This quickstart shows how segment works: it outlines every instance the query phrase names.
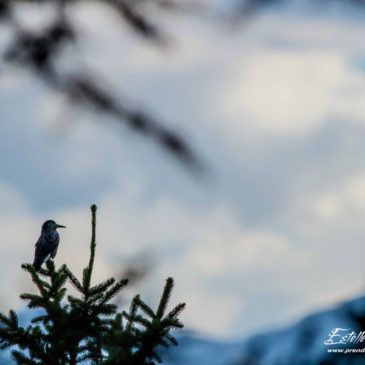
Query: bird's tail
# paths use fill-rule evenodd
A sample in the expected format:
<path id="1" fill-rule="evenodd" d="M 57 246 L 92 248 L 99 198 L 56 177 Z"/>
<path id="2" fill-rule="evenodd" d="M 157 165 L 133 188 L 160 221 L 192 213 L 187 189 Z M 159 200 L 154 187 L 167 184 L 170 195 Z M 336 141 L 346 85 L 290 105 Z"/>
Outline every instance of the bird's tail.
<path id="1" fill-rule="evenodd" d="M 36 272 L 39 272 L 40 268 L 41 268 L 42 262 L 38 260 L 35 259 L 33 263 L 33 267 L 35 268 Z"/>

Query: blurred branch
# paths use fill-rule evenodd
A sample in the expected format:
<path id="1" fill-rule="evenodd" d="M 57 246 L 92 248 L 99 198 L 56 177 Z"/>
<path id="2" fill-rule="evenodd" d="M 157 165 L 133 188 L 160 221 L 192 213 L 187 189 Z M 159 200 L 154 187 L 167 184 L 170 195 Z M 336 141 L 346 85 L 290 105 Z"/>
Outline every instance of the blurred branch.
<path id="1" fill-rule="evenodd" d="M 65 94 L 72 103 L 81 106 L 91 107 L 95 110 L 111 115 L 114 119 L 127 125 L 131 130 L 152 140 L 194 172 L 204 171 L 204 166 L 189 143 L 182 136 L 164 125 L 138 107 L 131 107 L 120 97 L 116 98 L 103 84 L 99 82 L 95 72 L 75 72 L 73 76 L 63 75 L 56 66 L 55 62 L 64 48 L 70 44 L 75 44 L 79 39 L 76 25 L 72 23 L 68 15 L 73 9 L 73 5 L 87 0 L 0 0 L 0 22 L 12 30 L 13 37 L 3 56 L 5 61 L 26 67 L 36 74 L 49 86 Z M 239 25 L 261 9 L 275 3 L 284 2 L 289 0 L 238 0 L 230 2 L 224 1 L 225 11 L 219 8 L 224 2 L 203 0 L 94 0 L 95 2 L 111 7 L 129 27 L 138 35 L 158 45 L 166 44 L 166 33 L 162 30 L 158 21 L 158 14 L 162 11 L 166 11 L 190 15 L 194 14 L 202 18 L 211 17 L 233 25 Z M 24 4 L 38 6 L 43 4 L 52 5 L 55 11 L 55 18 L 50 20 L 48 27 L 36 31 L 27 29 L 16 16 L 16 9 Z M 352 0 L 352 2 L 363 5 L 365 0 Z"/>
<path id="2" fill-rule="evenodd" d="M 191 170 L 197 173 L 203 171 L 203 166 L 189 144 L 179 134 L 164 126 L 138 107 L 127 107 L 124 102 L 110 93 L 98 82 L 94 72 L 77 72 L 72 76 L 61 74 L 55 65 L 58 56 L 66 45 L 77 42 L 79 36 L 67 15 L 66 7 L 73 3 L 79 2 L 79 0 L 55 0 L 54 4 L 57 15 L 49 26 L 36 32 L 26 29 L 15 16 L 15 7 L 20 3 L 47 3 L 47 1 L 17 0 L 19 1 L 0 0 L 0 20 L 13 30 L 13 38 L 3 56 L 5 61 L 25 67 L 35 73 L 49 86 L 65 94 L 73 104 L 81 106 L 91 107 L 95 110 L 111 115 L 118 121 L 124 123 L 135 132 L 153 140 L 171 155 L 184 164 Z M 145 1 L 109 0 L 107 1 L 98 1 L 112 6 L 135 32 L 152 41 L 162 43 L 164 39 L 161 31 L 140 9 Z M 154 6 L 161 7 L 161 2 L 150 1 Z M 167 1 L 163 6 L 167 6 Z"/>

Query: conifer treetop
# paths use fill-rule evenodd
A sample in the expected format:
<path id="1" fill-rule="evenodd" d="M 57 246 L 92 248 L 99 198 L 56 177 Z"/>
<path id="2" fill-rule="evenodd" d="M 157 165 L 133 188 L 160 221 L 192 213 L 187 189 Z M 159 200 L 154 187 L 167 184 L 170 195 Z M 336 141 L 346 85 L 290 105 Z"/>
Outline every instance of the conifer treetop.
<path id="1" fill-rule="evenodd" d="M 95 261 L 96 239 L 96 205 L 91 205 L 91 228 L 90 255 L 88 265 L 84 268 L 81 282 L 64 263 L 58 270 L 50 259 L 38 273 L 30 263 L 20 266 L 30 275 L 38 293 L 22 293 L 19 298 L 26 301 L 29 309 L 39 309 L 26 328 L 19 325 L 18 317 L 15 311 L 10 310 L 8 315 L 0 313 L 0 349 L 11 349 L 13 357 L 17 364 L 32 365 L 74 365 L 88 360 L 93 364 L 118 364 L 135 365 L 154 364 L 162 362 L 159 350 L 162 346 L 177 345 L 177 340 L 170 334 L 171 330 L 183 328 L 183 324 L 177 318 L 185 306 L 184 302 L 179 304 L 166 314 L 167 307 L 174 283 L 172 278 L 167 279 L 158 307 L 155 311 L 137 295 L 132 300 L 129 311 L 119 311 L 117 306 L 112 302 L 113 298 L 123 290 L 129 282 L 127 278 L 117 280 L 113 277 L 91 287 L 91 279 Z M 68 281 L 74 286 L 78 295 L 66 295 Z"/>

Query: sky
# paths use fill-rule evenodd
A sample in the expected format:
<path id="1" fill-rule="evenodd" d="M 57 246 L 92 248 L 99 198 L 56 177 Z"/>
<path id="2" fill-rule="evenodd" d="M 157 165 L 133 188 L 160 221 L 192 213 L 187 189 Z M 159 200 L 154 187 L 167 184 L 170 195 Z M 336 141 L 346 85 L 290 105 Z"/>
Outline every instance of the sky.
<path id="1" fill-rule="evenodd" d="M 88 261 L 90 234 L 90 204 L 98 204 L 97 249 L 94 283 L 111 275 L 120 276 L 130 265 L 141 265 L 147 269 L 146 277 L 126 291 L 120 302 L 125 303 L 136 293 L 155 307 L 166 278 L 172 275 L 176 283 L 170 305 L 183 301 L 188 305 L 181 317 L 187 328 L 211 338 L 231 340 L 286 325 L 311 312 L 323 309 L 364 293 L 365 143 L 365 36 L 364 15 L 357 9 L 335 7 L 316 9 L 297 6 L 264 10 L 241 28 L 233 30 L 210 21 L 174 15 L 162 17 L 160 23 L 172 40 L 167 48 L 161 48 L 135 37 L 110 11 L 94 4 L 83 4 L 74 12 L 84 39 L 76 48 L 68 50 L 59 63 L 65 70 L 87 68 L 95 71 L 117 96 L 128 99 L 186 137 L 210 170 L 209 175 L 199 179 L 153 144 L 111 120 L 87 110 L 70 108 L 64 97 L 49 89 L 25 70 L 2 65 L 0 77 L 0 311 L 25 308 L 18 295 L 26 290 L 34 290 L 29 277 L 19 267 L 24 262 L 31 262 L 41 225 L 48 218 L 65 225 L 55 263 L 59 265 L 66 263 L 79 276 Z M 42 21 L 42 10 L 28 8 L 23 18 L 30 22 Z M 4 48 L 8 34 L 0 31 L 0 48 Z"/>

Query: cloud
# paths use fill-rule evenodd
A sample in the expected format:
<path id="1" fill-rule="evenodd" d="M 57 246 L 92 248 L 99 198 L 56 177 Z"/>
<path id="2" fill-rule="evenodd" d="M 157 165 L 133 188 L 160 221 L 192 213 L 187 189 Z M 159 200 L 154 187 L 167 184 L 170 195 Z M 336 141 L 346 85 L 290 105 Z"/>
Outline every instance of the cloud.
<path id="1" fill-rule="evenodd" d="M 328 231 L 342 231 L 349 235 L 351 231 L 356 234 L 364 233 L 361 222 L 363 222 L 365 217 L 365 175 L 364 171 L 360 171 L 348 175 L 343 181 L 335 181 L 316 193 L 312 195 L 310 200 L 301 201 L 301 208 L 303 213 L 309 216 L 313 219 L 313 223 L 317 222 Z"/>
<path id="2" fill-rule="evenodd" d="M 295 50 L 274 50 L 272 51 L 258 51 L 251 55 L 246 55 L 241 58 L 239 68 L 243 71 L 231 80 L 223 113 L 233 119 L 238 120 L 249 120 L 249 124 L 256 128 L 273 133 L 302 134 L 317 128 L 329 114 L 336 115 L 336 110 L 332 110 L 333 105 L 336 105 L 336 99 L 343 101 L 337 90 L 342 86 L 350 88 L 354 85 L 342 85 L 344 81 L 349 79 L 342 55 L 331 52 L 308 51 L 304 54 Z"/>
<path id="3" fill-rule="evenodd" d="M 27 203 L 23 196 L 11 186 L 8 185 L 0 181 L 0 194 L 1 208 L 0 215 L 5 218 L 11 216 L 15 214 L 19 214 L 19 212 L 27 211 L 28 209 Z"/>

